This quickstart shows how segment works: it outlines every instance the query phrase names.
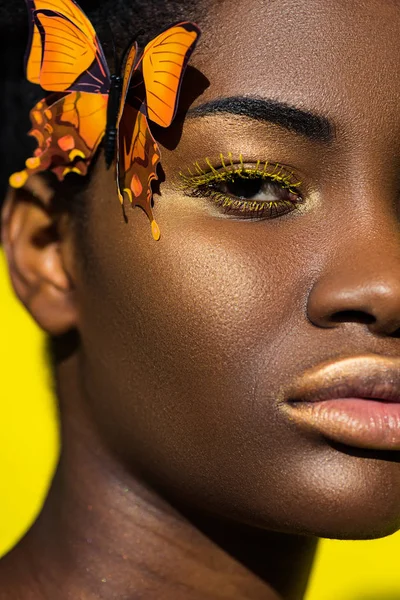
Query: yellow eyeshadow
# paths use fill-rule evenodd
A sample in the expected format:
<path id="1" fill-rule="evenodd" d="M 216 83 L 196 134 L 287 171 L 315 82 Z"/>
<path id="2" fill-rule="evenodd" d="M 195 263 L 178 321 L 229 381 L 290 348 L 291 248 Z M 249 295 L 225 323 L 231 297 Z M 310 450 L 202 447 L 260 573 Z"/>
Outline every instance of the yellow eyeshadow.
<path id="1" fill-rule="evenodd" d="M 280 164 L 267 161 L 263 162 L 259 160 L 251 166 L 247 166 L 244 162 L 242 154 L 239 155 L 237 162 L 234 162 L 232 153 L 228 153 L 226 159 L 221 152 L 219 158 L 221 166 L 217 168 L 214 167 L 209 158 L 204 159 L 208 169 L 208 171 L 201 167 L 197 160 L 192 167 L 183 172 L 178 173 L 182 180 L 182 187 L 186 189 L 195 187 L 206 186 L 211 183 L 227 181 L 234 178 L 239 177 L 243 179 L 252 179 L 259 178 L 272 181 L 278 183 L 281 187 L 289 190 L 296 194 L 296 188 L 301 187 L 301 181 L 297 180 L 293 173 Z"/>
<path id="2" fill-rule="evenodd" d="M 273 218 L 294 211 L 303 201 L 300 191 L 301 182 L 290 169 L 276 162 L 264 161 L 259 160 L 249 164 L 244 161 L 241 153 L 235 162 L 233 156 L 230 152 L 226 157 L 220 152 L 216 168 L 208 157 L 203 161 L 206 167 L 202 167 L 197 160 L 190 169 L 179 173 L 182 182 L 180 187 L 187 196 L 208 197 L 218 207 L 241 218 L 251 217 L 260 218 Z M 233 185 L 241 180 L 257 180 L 276 187 L 276 199 L 251 198 L 251 194 L 247 197 L 240 196 L 226 190 L 218 189 L 218 186 Z"/>

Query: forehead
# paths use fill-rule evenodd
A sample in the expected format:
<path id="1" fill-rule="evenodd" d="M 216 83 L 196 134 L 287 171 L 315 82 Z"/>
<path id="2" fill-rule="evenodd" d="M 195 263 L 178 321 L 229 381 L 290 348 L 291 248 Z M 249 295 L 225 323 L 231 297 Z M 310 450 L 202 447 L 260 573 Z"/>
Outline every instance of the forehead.
<path id="1" fill-rule="evenodd" d="M 333 118 L 344 115 L 350 120 L 359 120 L 361 114 L 384 110 L 395 119 L 398 112 L 397 95 L 400 90 L 400 3 L 396 1 L 366 0 L 250 0 L 243 4 L 223 0 L 212 2 L 207 14 L 207 22 L 203 27 L 203 37 L 191 62 L 210 79 L 210 85 L 202 96 L 201 101 L 220 96 L 235 95 L 256 95 L 265 96 L 322 113 Z"/>

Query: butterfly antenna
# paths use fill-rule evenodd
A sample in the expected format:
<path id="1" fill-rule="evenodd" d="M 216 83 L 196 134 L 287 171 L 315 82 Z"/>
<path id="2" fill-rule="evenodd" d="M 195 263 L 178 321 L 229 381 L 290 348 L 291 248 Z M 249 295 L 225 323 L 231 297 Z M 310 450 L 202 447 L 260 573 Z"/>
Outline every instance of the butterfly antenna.
<path id="1" fill-rule="evenodd" d="M 120 68 L 115 41 L 114 35 L 113 37 L 112 35 L 112 40 L 114 59 L 114 63 L 115 73 L 118 74 L 119 74 Z"/>
<path id="2" fill-rule="evenodd" d="M 142 35 L 146 32 L 142 29 L 141 29 L 132 37 L 127 47 L 124 52 L 122 60 L 122 65 L 124 64 L 127 56 L 128 56 L 129 52 L 133 45 L 141 35 Z"/>
<path id="3" fill-rule="evenodd" d="M 117 51 L 116 47 L 115 40 L 111 26 L 109 22 L 107 22 L 107 26 L 109 30 L 110 34 L 110 38 L 112 46 L 114 63 L 115 74 L 119 74 L 119 70 L 120 66 L 118 59 Z"/>
<path id="4" fill-rule="evenodd" d="M 134 43 L 140 36 L 144 35 L 145 31 L 142 29 L 140 29 L 136 34 L 132 40 L 131 43 Z"/>

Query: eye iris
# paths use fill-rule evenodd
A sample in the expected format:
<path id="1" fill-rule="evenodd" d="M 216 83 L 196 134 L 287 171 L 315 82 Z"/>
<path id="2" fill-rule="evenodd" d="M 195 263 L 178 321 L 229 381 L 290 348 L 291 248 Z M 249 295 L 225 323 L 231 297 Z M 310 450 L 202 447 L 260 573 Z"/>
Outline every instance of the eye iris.
<path id="1" fill-rule="evenodd" d="M 224 193 L 232 197 L 242 201 L 253 200 L 260 202 L 298 201 L 300 197 L 286 186 L 279 182 L 258 177 L 245 178 L 239 177 L 235 177 L 226 180 L 225 182 L 216 182 L 210 185 L 217 191 Z"/>
<path id="2" fill-rule="evenodd" d="M 262 178 L 244 179 L 237 178 L 230 181 L 225 182 L 225 191 L 235 197 L 242 199 L 248 199 L 253 197 L 261 192 L 264 182 Z"/>

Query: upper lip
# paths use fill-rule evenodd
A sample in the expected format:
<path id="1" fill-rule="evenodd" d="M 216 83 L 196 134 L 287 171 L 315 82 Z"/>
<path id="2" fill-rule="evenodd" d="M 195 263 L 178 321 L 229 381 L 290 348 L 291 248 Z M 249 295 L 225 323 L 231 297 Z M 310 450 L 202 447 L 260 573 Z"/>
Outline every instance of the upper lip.
<path id="1" fill-rule="evenodd" d="M 400 403 L 400 359 L 371 355 L 351 357 L 340 360 L 323 363 L 304 372 L 295 382 L 289 391 L 286 398 L 288 402 L 315 402 L 332 399 L 345 398 L 361 398 L 387 402 Z"/>

